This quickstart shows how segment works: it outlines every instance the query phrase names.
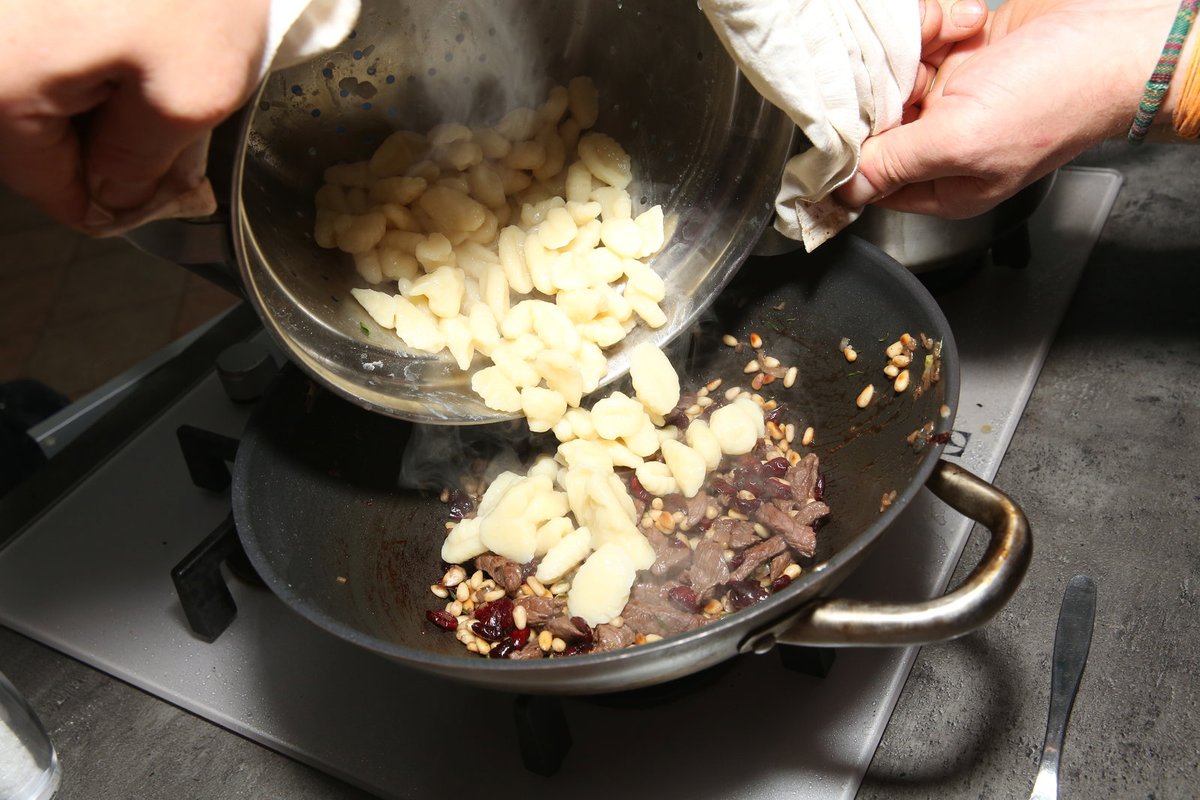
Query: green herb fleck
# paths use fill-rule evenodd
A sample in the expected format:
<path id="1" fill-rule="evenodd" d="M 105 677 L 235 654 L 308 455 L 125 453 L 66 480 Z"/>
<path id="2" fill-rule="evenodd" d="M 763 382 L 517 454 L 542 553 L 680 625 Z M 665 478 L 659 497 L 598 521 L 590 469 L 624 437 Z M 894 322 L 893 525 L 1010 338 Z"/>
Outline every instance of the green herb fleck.
<path id="1" fill-rule="evenodd" d="M 852 377 L 864 375 L 866 373 L 862 370 L 857 370 L 859 371 L 854 371 L 847 373 L 847 377 Z"/>
<path id="2" fill-rule="evenodd" d="M 370 333 L 370 329 L 363 323 L 360 322 L 360 330 L 363 335 L 369 337 Z"/>

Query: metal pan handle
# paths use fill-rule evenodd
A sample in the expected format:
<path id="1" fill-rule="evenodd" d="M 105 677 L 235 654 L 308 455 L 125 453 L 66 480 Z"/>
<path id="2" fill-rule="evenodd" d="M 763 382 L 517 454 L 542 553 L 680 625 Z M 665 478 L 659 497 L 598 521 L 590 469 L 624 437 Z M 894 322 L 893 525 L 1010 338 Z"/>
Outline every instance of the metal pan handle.
<path id="1" fill-rule="evenodd" d="M 980 563 L 957 589 L 939 598 L 910 604 L 830 598 L 811 602 L 785 622 L 747 637 L 738 649 L 742 652 L 766 652 L 776 643 L 815 646 L 908 646 L 942 641 L 966 634 L 985 623 L 1009 601 L 1021 582 L 1031 560 L 1032 543 L 1028 522 L 1022 510 L 1002 492 L 959 466 L 940 460 L 926 485 L 934 494 L 954 509 L 989 528 L 992 537 Z"/>

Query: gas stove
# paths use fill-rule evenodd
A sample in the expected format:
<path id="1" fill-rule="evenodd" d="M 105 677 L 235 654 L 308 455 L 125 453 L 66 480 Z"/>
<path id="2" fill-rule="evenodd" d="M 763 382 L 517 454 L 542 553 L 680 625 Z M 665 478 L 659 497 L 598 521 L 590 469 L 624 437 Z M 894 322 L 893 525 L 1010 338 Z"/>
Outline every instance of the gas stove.
<path id="1" fill-rule="evenodd" d="M 916 656 L 917 648 L 839 650 L 823 676 L 795 671 L 778 652 L 733 659 L 695 687 L 669 695 L 631 695 L 619 703 L 565 698 L 554 710 L 574 744 L 548 776 L 525 769 L 514 726 L 528 720 L 529 703 L 505 694 L 460 686 L 401 667 L 325 633 L 291 611 L 266 590 L 237 579 L 227 581 L 238 613 L 226 630 L 209 643 L 190 630 L 170 576 L 172 568 L 229 515 L 228 496 L 194 488 L 175 431 L 186 425 L 236 439 L 251 408 L 228 399 L 215 372 L 204 378 L 0 550 L 0 623 L 196 714 L 385 798 L 416 798 L 473 791 L 486 784 L 505 795 L 550 790 L 582 798 L 659 794 L 703 798 L 854 797 Z M 995 475 L 1084 265 L 1120 188 L 1120 176 L 1105 170 L 1066 169 L 1029 225 L 1033 259 L 1024 270 L 987 266 L 936 295 L 955 332 L 962 364 L 962 386 L 954 433 L 945 455 L 986 480 Z M 909 506 L 868 558 L 838 590 L 846 596 L 899 600 L 926 598 L 944 591 L 973 525 L 925 492 Z"/>

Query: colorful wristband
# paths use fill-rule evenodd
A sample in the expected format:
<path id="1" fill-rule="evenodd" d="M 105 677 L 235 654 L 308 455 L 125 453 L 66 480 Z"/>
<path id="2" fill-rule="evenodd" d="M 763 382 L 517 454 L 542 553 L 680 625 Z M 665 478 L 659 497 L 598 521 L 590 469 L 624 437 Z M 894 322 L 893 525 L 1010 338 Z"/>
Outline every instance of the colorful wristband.
<path id="1" fill-rule="evenodd" d="M 1147 84 L 1140 103 L 1127 136 L 1128 141 L 1132 144 L 1139 144 L 1147 134 L 1160 107 L 1178 63 L 1183 44 L 1190 30 L 1200 4 L 1200 0 L 1182 0 L 1156 67 Z"/>

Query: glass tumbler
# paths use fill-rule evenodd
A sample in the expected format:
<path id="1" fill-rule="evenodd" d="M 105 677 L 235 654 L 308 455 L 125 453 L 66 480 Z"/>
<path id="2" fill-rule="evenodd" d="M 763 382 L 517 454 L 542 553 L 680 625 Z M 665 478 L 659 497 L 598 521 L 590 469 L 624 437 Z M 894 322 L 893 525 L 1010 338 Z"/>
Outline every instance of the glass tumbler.
<path id="1" fill-rule="evenodd" d="M 0 800 L 48 800 L 57 790 L 61 776 L 60 767 L 55 750 L 46 732 L 29 706 L 11 683 L 0 672 Z"/>

